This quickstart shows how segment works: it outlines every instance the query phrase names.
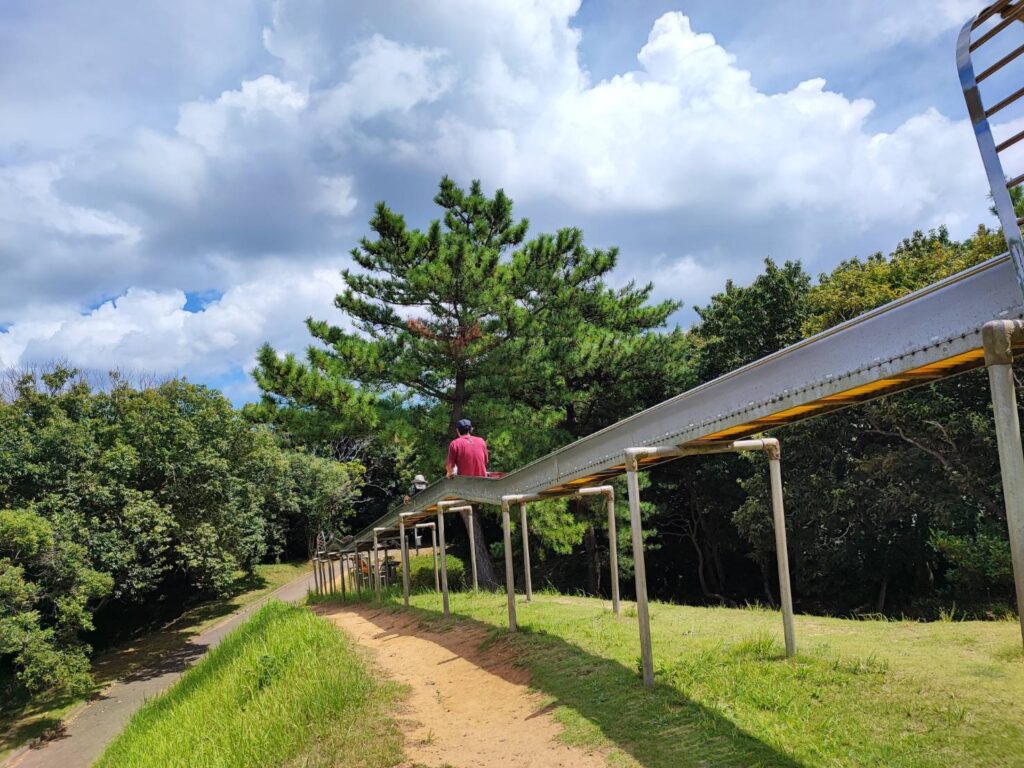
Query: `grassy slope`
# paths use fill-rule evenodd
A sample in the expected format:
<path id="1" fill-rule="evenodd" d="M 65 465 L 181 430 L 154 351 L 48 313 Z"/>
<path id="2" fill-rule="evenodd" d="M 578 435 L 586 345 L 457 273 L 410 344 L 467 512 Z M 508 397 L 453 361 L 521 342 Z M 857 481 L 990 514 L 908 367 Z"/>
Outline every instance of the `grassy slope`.
<path id="1" fill-rule="evenodd" d="M 116 680 L 182 646 L 191 637 L 214 625 L 228 615 L 252 603 L 297 578 L 309 568 L 308 562 L 258 565 L 255 574 L 247 577 L 240 574 L 236 587 L 228 597 L 201 603 L 191 608 L 160 631 L 145 635 L 132 642 L 101 653 L 93 662 L 93 672 L 96 683 L 93 690 L 98 693 Z M 67 712 L 84 701 L 83 697 L 41 696 L 32 701 L 0 708 L 0 760 L 17 747 L 53 729 Z"/>
<path id="2" fill-rule="evenodd" d="M 387 713 L 400 692 L 397 686 L 375 682 L 350 642 L 328 623 L 304 609 L 273 600 L 231 634 L 165 694 L 145 704 L 97 763 L 98 768 L 121 768 L 151 766 L 188 766 L 197 768 L 299 765 L 304 766 L 391 766 L 401 758 L 401 736 Z"/>
<path id="3" fill-rule="evenodd" d="M 1017 622 L 916 623 L 797 617 L 799 658 L 786 662 L 781 649 L 781 619 L 773 611 L 652 605 L 652 625 L 657 681 L 654 692 L 644 692 L 638 678 L 638 642 L 634 606 L 624 603 L 624 615 L 616 619 L 602 601 L 553 595 L 538 595 L 532 604 L 518 603 L 519 637 L 505 635 L 506 609 L 504 595 L 453 593 L 451 603 L 455 620 L 478 622 L 492 628 L 492 642 L 511 642 L 532 674 L 533 685 L 552 700 L 569 742 L 611 748 L 611 764 L 673 767 L 713 765 L 983 766 L 1024 765 L 1024 661 Z M 412 598 L 428 622 L 443 626 L 438 595 L 424 592 Z M 390 595 L 390 605 L 400 606 L 400 596 Z"/>

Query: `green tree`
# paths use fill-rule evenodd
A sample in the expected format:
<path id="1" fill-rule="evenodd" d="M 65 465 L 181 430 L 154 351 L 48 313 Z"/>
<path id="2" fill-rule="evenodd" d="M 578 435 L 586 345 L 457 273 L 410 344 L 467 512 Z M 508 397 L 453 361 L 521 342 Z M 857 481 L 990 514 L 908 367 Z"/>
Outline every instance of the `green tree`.
<path id="1" fill-rule="evenodd" d="M 88 684 L 88 647 L 83 639 L 147 604 L 179 605 L 197 594 L 224 593 L 260 560 L 286 553 L 305 555 L 311 532 L 327 526 L 338 531 L 350 516 L 362 482 L 362 466 L 285 450 L 272 430 L 249 423 L 219 392 L 178 380 L 140 390 L 115 377 L 106 389 L 93 391 L 74 370 L 59 367 L 39 375 L 27 374 L 11 379 L 6 401 L 0 401 L 0 699 L 46 688 L 81 689 Z"/>
<path id="2" fill-rule="evenodd" d="M 618 251 L 586 248 L 581 231 L 569 228 L 527 239 L 528 221 L 514 219 L 511 200 L 500 190 L 489 198 L 475 181 L 467 192 L 445 177 L 434 200 L 444 213 L 424 231 L 408 227 L 403 217 L 379 203 L 369 225 L 375 237 L 363 239 L 351 254 L 359 268 L 342 271 L 347 288 L 335 301 L 353 327 L 352 331 L 319 319 L 307 321 L 316 343 L 308 349 L 306 362 L 279 356 L 267 345 L 260 350 L 255 378 L 268 397 L 266 405 L 287 411 L 326 410 L 336 423 L 395 435 L 401 429 L 395 421 L 416 422 L 417 454 L 424 466 L 441 466 L 445 442 L 454 435 L 454 423 L 468 414 L 485 429 L 496 465 L 510 467 L 588 429 L 603 419 L 614 419 L 645 404 L 626 390 L 617 400 L 601 401 L 614 384 L 628 378 L 628 366 L 650 366 L 661 344 L 649 332 L 664 325 L 677 303 L 648 304 L 652 286 L 610 289 L 602 282 L 615 265 Z M 477 530 L 481 582 L 494 585 L 496 580 L 482 528 Z M 549 440 L 539 440 L 537 426 L 562 427 Z M 405 398 L 406 407 L 394 409 L 394 394 Z M 669 335 L 666 345 L 683 346 L 677 335 Z"/>
<path id="3" fill-rule="evenodd" d="M 96 600 L 109 592 L 113 582 L 112 578 L 88 567 L 86 548 L 56 531 L 50 522 L 28 509 L 2 509 L 0 513 L 0 691 L 6 701 L 15 697 L 18 685 L 32 692 L 52 689 L 84 692 L 91 682 L 88 659 L 89 647 L 79 640 L 80 634 L 92 628 L 92 610 Z"/>
<path id="4" fill-rule="evenodd" d="M 886 610 L 892 605 L 933 615 L 935 595 L 956 599 L 960 606 L 1005 602 L 1012 586 L 1005 569 L 1006 541 L 987 384 L 983 372 L 975 372 L 788 427 L 782 434 L 794 588 L 807 606 L 838 610 Z M 944 229 L 912 235 L 887 256 L 881 254 L 843 262 L 809 291 L 803 333 L 818 332 L 998 254 L 1005 248 L 1000 234 L 982 228 L 962 244 L 951 240 Z M 750 497 L 736 510 L 735 523 L 755 549 L 755 557 L 766 571 L 773 567 L 775 554 L 767 508 L 769 491 L 762 472 L 740 480 Z"/>

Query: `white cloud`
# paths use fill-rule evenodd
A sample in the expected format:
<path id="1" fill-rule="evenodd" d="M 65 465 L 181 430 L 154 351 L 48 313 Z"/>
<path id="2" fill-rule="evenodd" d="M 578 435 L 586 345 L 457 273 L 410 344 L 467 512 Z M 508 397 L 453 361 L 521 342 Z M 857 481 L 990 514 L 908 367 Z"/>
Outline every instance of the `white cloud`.
<path id="1" fill-rule="evenodd" d="M 453 71 L 444 64 L 446 56 L 444 51 L 434 48 L 419 48 L 400 44 L 375 33 L 370 39 L 356 45 L 357 58 L 350 66 L 346 79 L 334 87 L 325 89 L 319 96 L 319 118 L 329 129 L 343 127 L 353 120 L 371 118 L 382 114 L 407 112 L 419 104 L 433 102 L 447 90 L 453 79 Z"/>
<path id="2" fill-rule="evenodd" d="M 185 310 L 186 294 L 178 290 L 157 291 L 136 287 L 88 312 L 53 309 L 49 320 L 36 319 L 14 324 L 0 335 L 0 360 L 6 367 L 59 360 L 90 369 L 118 369 L 159 374 L 185 373 L 195 377 L 213 377 L 253 366 L 255 353 L 261 342 L 269 341 L 283 349 L 300 352 L 310 340 L 303 321 L 308 315 L 331 318 L 333 299 L 344 287 L 338 270 L 330 265 L 299 271 L 280 265 L 234 287 L 196 313 Z"/>
<path id="3" fill-rule="evenodd" d="M 977 193 L 982 178 L 969 130 L 931 110 L 907 121 L 890 133 L 872 133 L 864 126 L 874 104 L 866 100 L 851 100 L 828 90 L 823 79 L 809 80 L 784 93 L 762 94 L 711 35 L 694 32 L 687 17 L 672 12 L 658 19 L 638 57 L 641 68 L 589 86 L 580 85 L 524 106 L 512 120 L 501 124 L 482 121 L 474 109 L 455 110 L 441 121 L 434 152 L 424 154 L 424 162 L 458 169 L 460 175 L 499 179 L 520 198 L 554 198 L 580 209 L 659 211 L 690 208 L 764 220 L 783 209 L 802 210 L 808 218 L 825 216 L 829 227 L 848 231 L 895 220 L 917 224 L 978 215 L 983 202 Z"/>
<path id="4" fill-rule="evenodd" d="M 243 0 L 236 0 L 247 36 L 224 64 L 214 55 L 199 3 L 193 3 L 195 34 L 175 21 L 176 51 L 205 53 L 193 72 L 142 112 L 131 99 L 112 105 L 117 124 L 104 128 L 96 114 L 111 92 L 105 81 L 131 77 L 124 65 L 67 77 L 83 94 L 81 128 L 61 130 L 48 153 L 31 135 L 34 123 L 25 105 L 40 95 L 0 73 L 0 98 L 19 107 L 9 130 L 0 125 L 0 253 L 6 276 L 0 287 L 0 321 L 14 324 L 0 336 L 0 357 L 7 361 L 62 357 L 96 369 L 109 366 L 211 375 L 246 364 L 263 338 L 297 351 L 306 341 L 305 314 L 331 317 L 330 300 L 340 287 L 330 255 L 344 253 L 362 233 L 366 203 L 385 198 L 417 226 L 438 214 L 428 204 L 441 173 L 508 190 L 522 214 L 544 227 L 581 224 L 593 244 L 624 246 L 617 278 L 655 281 L 657 295 L 700 304 L 728 278 L 749 279 L 765 257 L 805 259 L 812 269 L 893 244 L 915 228 L 947 224 L 960 236 L 986 217 L 985 188 L 969 125 L 928 108 L 882 132 L 873 127 L 873 101 L 847 97 L 816 77 L 770 90 L 738 64 L 734 52 L 678 12 L 657 18 L 632 61 L 597 81 L 582 64 L 583 37 L 574 24 L 580 0 L 449 0 L 427 3 L 335 3 L 328 0 L 277 0 L 263 36 Z M 975 8 L 965 0 L 911 0 L 897 5 L 871 0 L 836 17 L 859 25 L 855 38 L 892 46 L 937 38 Z M 185 292 L 214 289 L 224 295 L 197 314 L 184 311 Z M 223 31 L 229 14 L 211 9 L 210 29 Z M 163 63 L 140 74 L 140 80 L 162 82 Z M 818 36 L 826 47 L 848 37 L 842 29 Z M 110 295 L 119 297 L 85 313 L 81 310 Z M 79 103 L 72 89 L 53 100 Z M 44 82 L 53 86 L 60 72 L 50 68 Z M 124 56 L 146 46 L 125 43 Z"/>
<path id="5" fill-rule="evenodd" d="M 338 176 L 336 177 L 322 177 L 318 178 L 321 188 L 321 194 L 318 203 L 318 209 L 334 216 L 344 217 L 351 213 L 358 202 L 353 195 L 354 179 L 349 176 Z"/>
<path id="6" fill-rule="evenodd" d="M 269 135 L 277 139 L 295 131 L 299 115 L 305 110 L 308 100 L 306 95 L 296 84 L 282 81 L 271 75 L 264 75 L 254 80 L 243 81 L 240 89 L 225 91 L 213 102 L 191 102 L 182 107 L 177 126 L 177 134 L 193 141 L 211 155 L 251 151 L 252 138 Z M 246 137 L 250 141 L 238 141 Z"/>
<path id="7" fill-rule="evenodd" d="M 54 185 L 64 174 L 57 163 L 35 163 L 21 166 L 0 167 L 0 237 L 10 237 L 14 231 L 28 227 L 35 227 L 52 232 L 62 237 L 91 238 L 136 242 L 140 235 L 139 229 L 123 221 L 111 213 L 98 209 L 70 204 L 62 200 L 54 189 Z"/>

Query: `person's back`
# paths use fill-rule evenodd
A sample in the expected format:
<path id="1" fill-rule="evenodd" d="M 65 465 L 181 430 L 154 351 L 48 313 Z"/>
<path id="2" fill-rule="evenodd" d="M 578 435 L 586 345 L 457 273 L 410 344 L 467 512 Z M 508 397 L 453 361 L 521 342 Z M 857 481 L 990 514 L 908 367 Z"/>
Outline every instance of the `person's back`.
<path id="1" fill-rule="evenodd" d="M 450 478 L 454 473 L 463 476 L 487 476 L 487 465 L 489 457 L 486 443 L 483 439 L 472 435 L 472 423 L 467 419 L 462 419 L 456 424 L 457 436 L 449 445 L 447 463 L 447 474 Z"/>

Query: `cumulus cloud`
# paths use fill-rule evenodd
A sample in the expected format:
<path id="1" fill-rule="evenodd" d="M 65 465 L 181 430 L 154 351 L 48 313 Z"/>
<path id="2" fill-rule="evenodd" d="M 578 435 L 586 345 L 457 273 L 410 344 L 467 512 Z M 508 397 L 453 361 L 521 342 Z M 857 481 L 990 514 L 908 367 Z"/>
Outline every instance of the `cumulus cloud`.
<path id="1" fill-rule="evenodd" d="M 896 220 L 931 223 L 978 212 L 982 201 L 976 199 L 981 177 L 970 134 L 961 121 L 951 121 L 933 110 L 911 118 L 889 133 L 871 133 L 864 125 L 874 106 L 868 99 L 850 100 L 828 89 L 823 79 L 809 80 L 784 93 L 764 94 L 752 86 L 750 76 L 710 34 L 695 32 L 684 15 L 670 12 L 657 20 L 637 58 L 642 67 L 590 86 L 580 85 L 523 108 L 511 122 L 486 124 L 471 111 L 442 120 L 435 153 L 464 174 L 499 178 L 521 196 L 555 197 L 568 204 L 600 210 L 693 208 L 726 211 L 763 220 L 784 208 L 830 217 L 829 227 L 848 230 Z"/>

